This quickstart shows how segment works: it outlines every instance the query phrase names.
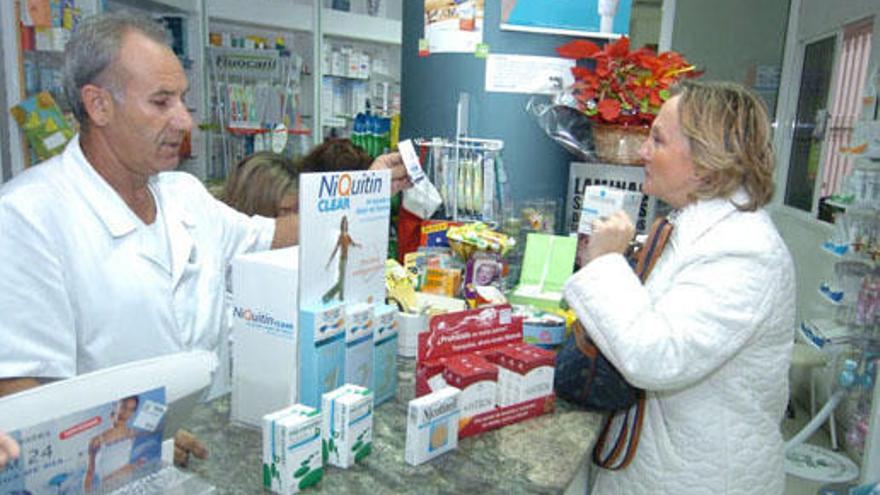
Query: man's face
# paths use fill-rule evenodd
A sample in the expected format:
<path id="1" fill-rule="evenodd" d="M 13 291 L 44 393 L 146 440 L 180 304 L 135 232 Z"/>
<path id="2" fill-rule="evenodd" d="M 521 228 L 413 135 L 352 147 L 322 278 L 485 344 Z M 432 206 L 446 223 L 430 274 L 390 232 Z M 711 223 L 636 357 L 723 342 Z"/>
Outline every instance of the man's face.
<path id="1" fill-rule="evenodd" d="M 179 160 L 179 149 L 185 133 L 192 127 L 192 119 L 183 99 L 184 94 L 188 88 L 187 78 L 177 58 L 169 48 L 156 42 L 137 32 L 129 32 L 124 37 L 114 66 L 123 89 L 121 101 L 112 98 L 113 112 L 104 130 L 115 158 L 133 174 L 147 176 L 176 168 Z"/>

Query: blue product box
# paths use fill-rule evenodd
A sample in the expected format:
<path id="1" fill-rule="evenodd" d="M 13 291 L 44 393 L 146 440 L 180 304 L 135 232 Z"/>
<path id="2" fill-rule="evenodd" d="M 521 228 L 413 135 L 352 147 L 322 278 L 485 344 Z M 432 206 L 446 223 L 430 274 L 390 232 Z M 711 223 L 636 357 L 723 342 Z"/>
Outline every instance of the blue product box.
<path id="1" fill-rule="evenodd" d="M 359 303 L 345 307 L 345 350 L 344 383 L 357 385 L 368 388 L 372 387 L 373 377 L 373 306 L 367 303 Z"/>
<path id="2" fill-rule="evenodd" d="M 320 409 L 322 394 L 340 387 L 344 383 L 345 343 L 346 328 L 345 319 L 345 308 L 342 303 L 333 302 L 301 310 L 299 318 L 301 331 L 298 348 L 300 364 L 300 403 Z"/>
<path id="3" fill-rule="evenodd" d="M 373 334 L 373 378 L 374 404 L 377 405 L 395 398 L 397 389 L 397 372 L 396 359 L 398 343 L 398 327 L 396 318 L 397 308 L 393 305 L 382 304 L 375 307 L 374 316 L 375 326 Z"/>

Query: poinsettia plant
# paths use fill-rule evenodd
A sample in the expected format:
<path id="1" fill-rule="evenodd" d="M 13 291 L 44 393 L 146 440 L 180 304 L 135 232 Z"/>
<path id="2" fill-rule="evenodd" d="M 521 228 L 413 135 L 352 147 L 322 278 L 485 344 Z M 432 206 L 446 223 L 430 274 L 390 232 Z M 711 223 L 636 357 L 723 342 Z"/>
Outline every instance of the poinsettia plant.
<path id="1" fill-rule="evenodd" d="M 595 63 L 593 69 L 580 65 L 571 68 L 575 81 L 571 89 L 580 109 L 594 122 L 623 125 L 650 125 L 657 114 L 661 105 L 669 96 L 669 87 L 681 79 L 696 77 L 702 74 L 678 52 L 668 51 L 657 54 L 649 48 L 641 48 L 631 52 L 628 37 L 622 37 L 602 48 L 588 40 L 575 40 L 556 48 L 560 56 L 577 60 L 592 59 Z"/>

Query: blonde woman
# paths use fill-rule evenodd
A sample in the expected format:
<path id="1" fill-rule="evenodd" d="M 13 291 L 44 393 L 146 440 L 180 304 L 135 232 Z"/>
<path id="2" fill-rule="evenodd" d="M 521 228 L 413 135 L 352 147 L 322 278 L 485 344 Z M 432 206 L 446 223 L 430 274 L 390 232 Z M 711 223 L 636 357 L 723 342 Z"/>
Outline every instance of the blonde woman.
<path id="1" fill-rule="evenodd" d="M 763 103 L 740 85 L 717 82 L 684 82 L 664 104 L 641 151 L 645 162 L 644 191 L 673 206 L 671 238 L 643 286 L 622 255 L 635 230 L 623 212 L 595 221 L 587 255 L 588 263 L 567 282 L 564 295 L 599 348 L 632 384 L 646 390 L 645 416 L 640 441 L 632 463 L 621 471 L 598 470 L 593 494 L 782 494 L 784 490 L 783 443 L 780 428 L 788 397 L 788 376 L 793 340 L 795 291 L 793 266 L 788 250 L 764 208 L 773 194 L 773 164 L 769 121 Z"/>
<path id="2" fill-rule="evenodd" d="M 231 172 L 226 181 L 222 197 L 223 201 L 235 209 L 248 215 L 257 215 L 274 218 L 298 212 L 298 173 L 294 164 L 285 156 L 271 152 L 258 152 L 241 161 Z"/>

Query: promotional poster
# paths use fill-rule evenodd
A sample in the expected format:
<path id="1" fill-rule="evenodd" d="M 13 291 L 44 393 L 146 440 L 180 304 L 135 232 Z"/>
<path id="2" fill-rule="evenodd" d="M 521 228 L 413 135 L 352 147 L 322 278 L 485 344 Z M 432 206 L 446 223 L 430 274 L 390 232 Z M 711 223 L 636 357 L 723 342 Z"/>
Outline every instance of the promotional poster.
<path id="1" fill-rule="evenodd" d="M 484 0 L 425 0 L 424 7 L 424 38 L 427 43 L 427 50 L 429 54 L 449 52 L 474 53 L 477 47 L 483 40 Z"/>
<path id="2" fill-rule="evenodd" d="M 300 175 L 300 236 L 300 308 L 307 308 L 338 302 L 348 305 L 357 303 L 384 304 L 385 287 L 384 274 L 389 235 L 391 178 L 389 170 L 381 171 L 362 171 L 304 174 Z"/>
<path id="3" fill-rule="evenodd" d="M 165 391 L 163 387 L 120 399 L 116 401 L 64 416 L 45 423 L 9 433 L 21 446 L 21 456 L 0 473 L 0 493 L 7 494 L 49 493 L 68 494 L 105 492 L 121 486 L 135 478 L 157 470 L 161 464 L 161 448 L 166 407 Z"/>
<path id="4" fill-rule="evenodd" d="M 598 38 L 615 38 L 628 34 L 632 0 L 554 0 L 552 8 L 547 8 L 547 2 L 540 0 L 501 0 L 501 29 Z"/>

